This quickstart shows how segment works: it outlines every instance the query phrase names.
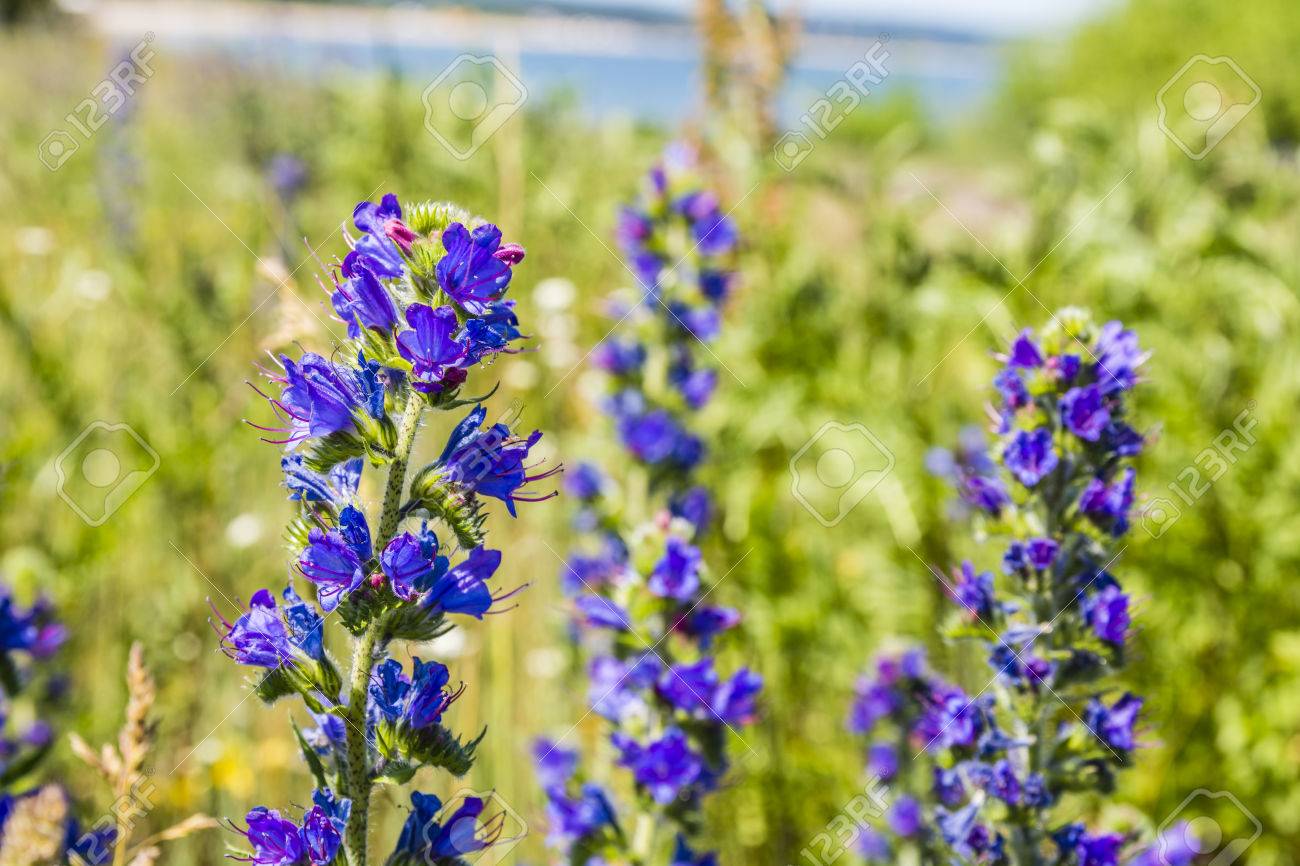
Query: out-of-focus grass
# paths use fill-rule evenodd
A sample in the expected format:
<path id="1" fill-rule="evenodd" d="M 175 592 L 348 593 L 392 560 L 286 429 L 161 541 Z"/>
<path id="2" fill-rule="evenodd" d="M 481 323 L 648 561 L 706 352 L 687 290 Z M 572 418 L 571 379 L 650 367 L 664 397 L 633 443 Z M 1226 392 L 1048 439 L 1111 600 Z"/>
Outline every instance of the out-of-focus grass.
<path id="1" fill-rule="evenodd" d="M 1300 556 L 1300 464 L 1290 428 L 1298 395 L 1295 156 L 1263 104 L 1205 162 L 1190 162 L 1154 129 L 1150 93 L 1127 99 L 1124 60 L 1105 87 L 1079 81 L 1098 42 L 1089 34 L 1065 60 L 1008 90 L 1004 123 L 966 149 L 934 142 L 907 119 L 846 124 L 789 176 L 732 179 L 727 193 L 750 241 L 744 282 L 717 352 L 728 368 L 702 421 L 715 445 L 709 472 L 724 509 L 722 531 L 710 551 L 719 599 L 746 611 L 746 628 L 724 651 L 768 677 L 766 720 L 736 744 L 740 773 L 715 806 L 726 862 L 793 862 L 859 786 L 860 757 L 841 727 L 852 678 L 886 636 L 928 638 L 947 605 L 929 567 L 945 568 L 972 547 L 944 518 L 948 492 L 922 471 L 924 452 L 981 415 L 993 366 L 989 351 L 1060 305 L 1081 304 L 1134 326 L 1154 352 L 1137 406 L 1156 440 L 1141 463 L 1140 488 L 1152 498 L 1190 490 L 1185 468 L 1245 409 L 1259 441 L 1156 539 L 1138 527 L 1116 570 L 1141 599 L 1131 675 L 1148 700 L 1148 743 L 1117 795 L 1158 823 L 1195 788 L 1232 791 L 1270 830 L 1249 852 L 1254 863 L 1294 863 L 1300 841 L 1300 630 L 1290 578 Z M 20 33 L 3 42 L 0 187 L 0 396 L 4 569 L 23 586 L 51 591 L 74 629 L 65 657 L 74 683 L 65 723 L 98 740 L 110 735 L 123 701 L 118 675 L 130 638 L 144 640 L 162 690 L 163 749 L 153 772 L 168 811 L 239 815 L 252 804 L 305 802 L 308 790 L 282 716 L 258 706 L 206 627 L 206 596 L 223 607 L 285 577 L 276 453 L 239 421 L 269 414 L 244 383 L 261 351 L 326 347 L 334 328 L 307 260 L 302 236 L 328 260 L 344 249 L 338 227 L 359 198 L 384 192 L 452 199 L 494 218 L 530 252 L 512 289 L 539 350 L 503 361 L 495 406 L 522 399 L 525 423 L 545 429 L 559 456 L 612 455 L 582 357 L 609 328 L 598 299 L 630 279 L 607 247 L 615 210 L 663 139 L 658 133 L 615 121 L 592 127 L 557 101 L 513 120 L 470 162 L 455 161 L 424 131 L 420 84 L 379 76 L 300 78 L 159 49 L 158 71 L 131 105 L 53 174 L 36 159 L 36 145 L 110 68 L 118 50 L 73 36 Z M 555 575 L 567 542 L 563 504 L 546 503 L 499 531 L 508 581 L 531 581 L 520 608 L 439 649 L 471 687 L 450 720 L 464 730 L 492 727 L 470 784 L 495 787 L 530 819 L 539 818 L 526 747 L 536 733 L 563 734 L 586 710 L 565 643 Z M 835 528 L 825 529 L 791 496 L 789 458 L 827 421 L 865 424 L 894 452 L 895 470 Z M 128 422 L 160 455 L 160 469 L 100 528 L 87 527 L 56 495 L 54 460 L 90 421 Z M 1144 38 L 1181 31 L 1160 4 L 1142 4 L 1151 20 L 1117 35 L 1121 59 L 1186 54 L 1206 50 L 1180 35 L 1174 47 L 1143 51 Z M 312 180 L 287 212 L 268 188 L 262 168 L 279 151 L 303 158 Z M 931 647 L 977 691 L 990 673 L 960 648 Z M 176 848 L 172 862 L 217 863 L 222 843 L 212 835 Z M 1248 71 L 1281 61 L 1244 40 L 1237 58 Z M 600 727 L 589 717 L 568 736 L 596 740 Z"/>

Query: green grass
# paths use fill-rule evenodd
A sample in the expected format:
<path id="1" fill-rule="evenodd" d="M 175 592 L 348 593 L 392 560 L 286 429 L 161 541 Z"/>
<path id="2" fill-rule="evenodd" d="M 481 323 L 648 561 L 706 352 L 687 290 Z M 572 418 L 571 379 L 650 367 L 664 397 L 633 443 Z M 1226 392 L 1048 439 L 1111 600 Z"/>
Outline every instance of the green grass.
<path id="1" fill-rule="evenodd" d="M 1300 552 L 1300 463 L 1292 424 L 1299 395 L 1296 175 L 1280 36 L 1252 42 L 1257 25 L 1219 21 L 1243 68 L 1269 77 L 1268 99 L 1203 162 L 1189 161 L 1154 129 L 1152 91 L 1195 51 L 1202 32 L 1162 4 L 1146 3 L 1086 32 L 1046 65 L 1025 57 L 978 134 L 939 138 L 891 106 L 890 124 L 861 120 L 830 137 L 791 175 L 750 171 L 722 179 L 749 241 L 743 283 L 716 351 L 728 369 L 702 422 L 716 445 L 708 473 L 725 513 L 710 554 L 719 600 L 743 608 L 747 625 L 723 650 L 768 679 L 766 719 L 744 735 L 736 781 L 713 806 L 725 862 L 793 862 L 860 787 L 861 756 L 841 725 L 855 673 L 891 637 L 923 641 L 974 690 L 989 678 L 982 661 L 931 637 L 947 606 L 931 573 L 972 550 L 944 517 L 949 493 L 922 469 L 925 451 L 981 417 L 997 350 L 1017 330 L 1070 303 L 1128 322 L 1154 351 L 1135 411 L 1158 440 L 1141 462 L 1139 489 L 1150 498 L 1191 490 L 1186 467 L 1246 410 L 1256 442 L 1157 539 L 1138 528 L 1117 569 L 1140 600 L 1131 678 L 1149 700 L 1147 748 L 1115 797 L 1157 825 L 1195 788 L 1232 791 L 1267 827 L 1249 862 L 1292 864 L 1300 851 L 1300 598 L 1292 588 Z M 60 724 L 98 742 L 116 730 L 125 694 L 120 677 L 130 639 L 143 640 L 161 688 L 162 747 L 151 770 L 162 795 L 156 822 L 194 809 L 238 817 L 252 804 L 304 803 L 308 789 L 283 717 L 248 700 L 242 673 L 215 651 L 205 598 L 222 608 L 286 574 L 277 530 L 287 515 L 275 455 L 240 419 L 266 419 L 267 408 L 245 384 L 263 352 L 329 345 L 331 322 L 303 236 L 329 261 L 345 249 L 338 228 L 357 200 L 381 191 L 452 200 L 494 218 L 529 250 L 513 290 L 539 350 L 502 361 L 497 405 L 522 400 L 524 422 L 545 429 L 559 456 L 615 456 L 580 359 L 608 328 L 599 299 L 631 280 L 609 249 L 614 212 L 664 139 L 661 131 L 613 122 L 592 127 L 561 100 L 532 103 L 469 162 L 452 160 L 423 129 L 422 83 L 382 77 L 302 79 L 159 49 L 158 68 L 122 123 L 115 118 L 52 174 L 37 160 L 36 147 L 117 59 L 107 47 L 74 35 L 19 32 L 3 40 L 0 187 L 0 527 L 4 572 L 24 589 L 51 592 L 74 630 L 64 657 L 74 684 Z M 491 726 L 470 785 L 493 786 L 537 827 L 541 813 L 526 749 L 535 734 L 560 734 L 585 713 L 555 577 L 569 539 L 563 503 L 530 507 L 510 529 L 505 582 L 532 582 L 519 610 L 467 631 L 452 672 L 470 685 L 449 721 L 466 731 Z M 883 484 L 834 528 L 825 528 L 791 495 L 790 457 L 827 421 L 865 424 L 892 452 L 896 465 Z M 159 469 L 100 527 L 87 526 L 57 495 L 56 458 L 94 420 L 128 423 L 159 455 Z M 302 156 L 313 178 L 291 213 L 280 208 L 261 169 L 280 150 Z M 214 833 L 181 843 L 167 862 L 217 864 L 225 840 Z M 86 776 L 61 745 L 52 771 L 83 791 Z M 393 791 L 382 836 L 392 839 L 404 797 Z M 596 743 L 601 727 L 589 716 L 569 736 Z M 573 282 L 572 303 L 556 303 L 552 277 Z M 523 850 L 541 860 L 540 830 Z"/>

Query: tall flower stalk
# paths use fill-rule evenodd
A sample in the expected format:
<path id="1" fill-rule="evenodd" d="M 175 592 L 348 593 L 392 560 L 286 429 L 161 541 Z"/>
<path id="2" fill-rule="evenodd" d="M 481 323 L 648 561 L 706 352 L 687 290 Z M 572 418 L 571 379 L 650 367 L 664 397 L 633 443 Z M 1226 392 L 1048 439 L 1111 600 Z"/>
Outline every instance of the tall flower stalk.
<path id="1" fill-rule="evenodd" d="M 245 817 L 246 859 L 258 864 L 369 864 L 371 798 L 375 785 L 407 783 L 428 766 L 461 776 L 471 768 L 482 734 L 458 737 L 448 726 L 465 685 L 452 686 L 446 665 L 414 656 L 409 668 L 392 653 L 395 642 L 424 643 L 449 632 L 460 615 L 481 619 L 514 595 L 491 584 L 503 554 L 487 546 L 485 499 L 498 499 L 513 517 L 518 502 L 549 498 L 532 492 L 532 483 L 550 476 L 528 463 L 539 432 L 520 438 L 504 423 L 489 424 L 481 398 L 463 396 L 469 373 L 514 348 L 522 337 L 512 301 L 503 298 L 524 249 L 503 241 L 499 229 L 450 205 L 430 203 L 404 208 L 389 194 L 379 203 L 361 202 L 354 211 L 350 249 L 332 276 L 331 305 L 348 330 L 348 341 L 329 358 L 309 352 L 296 359 L 283 355 L 267 377 L 279 395 L 265 395 L 279 423 L 256 426 L 285 448 L 280 467 L 296 512 L 285 533 L 294 556 L 294 577 L 278 596 L 263 588 L 233 622 L 217 617 L 224 652 L 241 664 L 261 669 L 255 688 L 267 703 L 291 696 L 301 700 L 313 726 L 293 729 L 316 784 L 311 807 L 297 819 L 259 805 Z M 391 866 L 419 863 L 449 864 L 502 840 L 504 821 L 476 797 L 444 806 L 436 796 L 416 792 L 403 832 L 385 862 Z M 438 459 L 411 472 L 412 452 L 426 413 L 459 413 Z M 330 620 L 350 636 L 351 663 L 345 675 L 326 646 L 324 626 Z M 381 474 L 379 503 L 370 508 L 360 492 L 366 465 Z"/>
<path id="2" fill-rule="evenodd" d="M 705 457 L 706 445 L 691 429 L 692 416 L 710 400 L 718 378 L 707 344 L 718 335 L 722 308 L 735 280 L 736 231 L 713 195 L 699 184 L 691 151 L 674 145 L 650 172 L 643 197 L 620 215 L 619 238 L 642 295 L 613 304 L 612 314 L 621 321 L 620 335 L 608 337 L 593 353 L 593 363 L 607 375 L 609 387 L 603 404 L 632 467 L 619 485 L 592 464 L 580 464 L 566 479 L 567 492 L 582 502 L 576 524 L 587 532 L 586 545 L 569 557 L 560 579 L 573 604 L 575 632 L 588 667 L 590 707 L 609 723 L 609 739 L 633 795 L 625 809 L 616 808 L 614 795 L 579 768 L 579 753 L 549 740 L 537 743 L 538 774 L 546 793 L 552 846 L 570 863 L 692 864 L 713 862 L 715 855 L 694 853 L 711 842 L 701 811 L 704 796 L 716 790 L 728 767 L 727 736 L 754 719 L 761 679 L 746 668 L 724 677 L 711 654 L 715 637 L 739 623 L 739 612 L 710 603 L 707 568 L 698 545 L 709 525 L 712 506 L 708 491 L 694 482 L 694 471 Z M 633 529 L 626 523 L 639 517 L 649 518 Z"/>
<path id="3" fill-rule="evenodd" d="M 957 608 L 948 636 L 976 643 L 994 678 L 973 696 L 931 674 L 918 652 L 880 659 L 875 674 L 862 680 L 849 718 L 850 731 L 869 736 L 868 769 L 897 792 L 883 823 L 865 832 L 859 848 L 870 861 L 896 862 L 906 848 L 923 863 L 973 862 L 1041 866 L 1113 866 L 1125 862 L 1185 866 L 1193 856 L 1183 827 L 1144 847 L 1136 832 L 1091 828 L 1077 819 L 1090 794 L 1110 794 L 1118 771 L 1132 766 L 1139 745 L 1142 698 L 1124 689 L 1121 681 L 1131 629 L 1130 598 L 1113 572 L 1125 545 L 1134 498 L 1135 459 L 1147 442 L 1131 423 L 1129 402 L 1146 358 L 1135 334 L 1114 321 L 1098 327 L 1080 310 L 1067 309 L 1038 334 L 1024 330 L 1002 357 L 990 413 L 995 444 L 989 456 L 965 436 L 960 452 L 932 454 L 931 465 L 955 481 L 966 513 L 976 521 L 980 538 L 999 547 L 995 568 L 963 562 L 944 583 Z"/>

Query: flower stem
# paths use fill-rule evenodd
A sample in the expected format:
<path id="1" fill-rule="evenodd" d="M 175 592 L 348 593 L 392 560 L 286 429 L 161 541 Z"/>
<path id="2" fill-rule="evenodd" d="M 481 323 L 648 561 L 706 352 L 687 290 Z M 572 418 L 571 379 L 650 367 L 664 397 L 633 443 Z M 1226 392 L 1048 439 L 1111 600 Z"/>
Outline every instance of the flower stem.
<path id="1" fill-rule="evenodd" d="M 632 840 L 632 853 L 633 862 L 640 864 L 648 863 L 653 853 L 656 824 L 654 816 L 647 812 L 642 812 L 637 818 Z"/>
<path id="2" fill-rule="evenodd" d="M 386 625 L 381 615 L 355 641 L 348 699 L 346 734 L 347 794 L 352 800 L 352 811 L 346 830 L 345 845 L 350 866 L 368 866 L 368 817 L 372 784 L 369 763 L 369 746 L 366 736 L 366 705 L 370 678 L 380 637 Z M 375 550 L 382 550 L 395 534 L 399 522 L 407 468 L 424 402 L 418 394 L 408 393 L 406 406 L 400 421 L 394 458 L 389 469 Z"/>

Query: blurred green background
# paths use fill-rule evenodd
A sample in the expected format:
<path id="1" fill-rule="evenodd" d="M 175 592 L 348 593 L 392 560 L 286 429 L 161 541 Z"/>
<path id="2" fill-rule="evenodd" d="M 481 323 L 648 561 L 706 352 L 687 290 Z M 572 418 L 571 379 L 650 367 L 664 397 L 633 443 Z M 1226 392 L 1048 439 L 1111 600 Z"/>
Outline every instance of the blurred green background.
<path id="1" fill-rule="evenodd" d="M 924 453 L 982 416 L 996 348 L 1061 305 L 1080 305 L 1133 326 L 1153 352 L 1136 411 L 1156 440 L 1139 465 L 1142 495 L 1175 503 L 1178 519 L 1136 527 L 1117 569 L 1140 601 L 1130 677 L 1147 702 L 1145 748 L 1108 810 L 1136 810 L 1154 828 L 1197 789 L 1232 792 L 1265 828 L 1244 858 L 1253 865 L 1300 862 L 1300 455 L 1294 425 L 1300 390 L 1298 163 L 1300 18 L 1280 0 L 1238 5 L 1138 0 L 1064 37 L 1014 47 L 995 99 L 958 123 L 939 123 L 905 96 L 866 102 L 789 172 L 724 123 L 702 124 L 719 157 L 716 176 L 747 237 L 743 283 L 717 351 L 729 369 L 702 421 L 715 448 L 706 473 L 724 511 L 710 554 L 718 599 L 745 610 L 746 626 L 724 651 L 767 677 L 765 720 L 746 733 L 735 780 L 713 804 L 724 862 L 790 864 L 860 787 L 861 755 L 841 726 L 855 674 L 891 640 L 918 640 L 976 690 L 988 678 L 982 662 L 931 637 L 946 604 L 928 565 L 945 568 L 973 545 L 948 519 L 949 491 L 924 471 Z M 599 300 L 631 279 L 610 250 L 615 209 L 674 129 L 622 119 L 591 120 L 562 95 L 538 95 L 469 161 L 454 160 L 424 129 L 423 82 L 392 73 L 306 76 L 252 60 L 157 48 L 156 74 L 56 172 L 41 164 L 36 148 L 125 50 L 55 21 L 0 34 L 0 566 L 22 593 L 49 592 L 73 631 L 61 658 L 74 683 L 59 726 L 100 742 L 120 725 L 126 647 L 141 639 L 160 684 L 161 745 L 151 770 L 162 796 L 153 827 L 193 810 L 238 817 L 254 804 L 304 803 L 310 790 L 283 716 L 249 699 L 243 673 L 216 652 L 205 599 L 222 607 L 286 576 L 278 531 L 287 514 L 274 450 L 240 422 L 268 412 L 246 383 L 265 351 L 327 347 L 335 330 L 304 236 L 327 262 L 345 249 L 338 229 L 357 201 L 383 193 L 454 200 L 494 219 L 529 251 L 511 292 L 539 349 L 500 362 L 498 405 L 520 399 L 525 424 L 542 428 L 557 457 L 614 456 L 582 358 L 608 328 Z M 563 501 L 527 508 L 506 530 L 505 583 L 532 582 L 518 609 L 437 648 L 470 687 L 451 720 L 461 730 L 491 727 L 470 784 L 493 787 L 538 827 L 541 818 L 527 747 L 536 734 L 562 734 L 586 707 L 567 644 L 556 575 L 570 536 Z M 1229 55 L 1258 83 L 1263 99 L 1203 160 L 1188 159 L 1156 126 L 1156 93 L 1193 54 Z M 874 492 L 828 529 L 792 495 L 790 460 L 826 422 L 865 425 L 892 453 L 895 466 Z M 97 527 L 60 498 L 59 458 L 87 429 L 123 460 L 152 464 L 148 450 L 97 424 L 127 424 L 158 457 L 157 469 Z M 1198 455 L 1245 412 L 1258 441 L 1210 485 L 1193 477 Z M 308 180 L 291 202 L 273 191 L 267 165 L 285 152 L 304 161 Z M 178 843 L 163 862 L 218 864 L 226 842 L 216 831 Z M 93 812 L 105 806 L 63 744 L 52 769 Z M 104 492 L 72 479 L 62 491 L 93 513 Z M 393 838 L 406 796 L 390 790 L 382 839 Z M 544 859 L 538 831 L 517 853 L 532 862 Z M 597 741 L 601 727 L 589 717 L 569 737 Z"/>

